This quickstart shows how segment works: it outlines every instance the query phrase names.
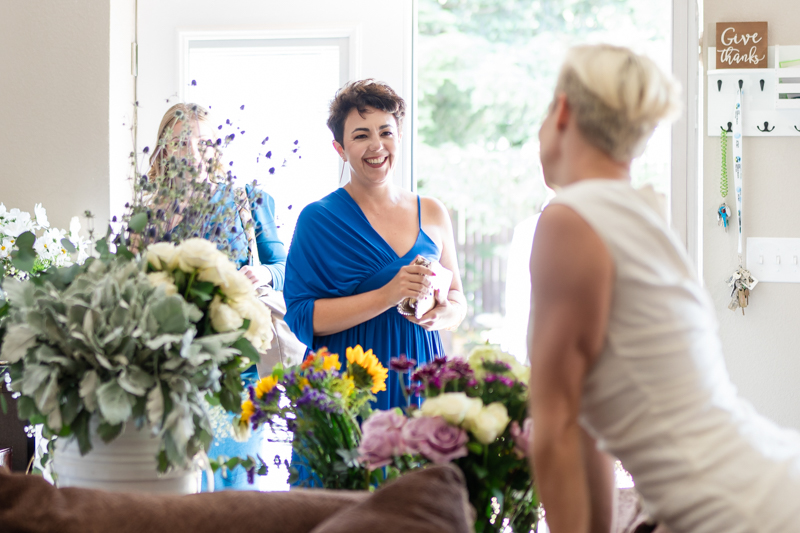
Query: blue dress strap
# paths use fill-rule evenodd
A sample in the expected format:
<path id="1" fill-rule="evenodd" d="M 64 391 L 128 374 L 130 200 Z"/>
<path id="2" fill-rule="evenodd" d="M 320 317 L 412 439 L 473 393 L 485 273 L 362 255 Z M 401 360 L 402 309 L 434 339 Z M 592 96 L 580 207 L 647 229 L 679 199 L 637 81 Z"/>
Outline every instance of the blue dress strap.
<path id="1" fill-rule="evenodd" d="M 421 207 L 420 196 L 418 195 L 417 194 L 418 214 L 418 224 L 420 231 L 421 229 Z"/>

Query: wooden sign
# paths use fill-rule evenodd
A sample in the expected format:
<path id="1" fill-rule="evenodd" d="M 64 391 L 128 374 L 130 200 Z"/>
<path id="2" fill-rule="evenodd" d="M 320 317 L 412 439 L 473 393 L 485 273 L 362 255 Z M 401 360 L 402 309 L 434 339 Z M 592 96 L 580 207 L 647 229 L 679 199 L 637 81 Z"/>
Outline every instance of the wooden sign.
<path id="1" fill-rule="evenodd" d="M 768 22 L 744 22 L 740 23 L 716 23 L 716 37 L 717 69 L 746 68 L 767 68 L 768 26 Z"/>

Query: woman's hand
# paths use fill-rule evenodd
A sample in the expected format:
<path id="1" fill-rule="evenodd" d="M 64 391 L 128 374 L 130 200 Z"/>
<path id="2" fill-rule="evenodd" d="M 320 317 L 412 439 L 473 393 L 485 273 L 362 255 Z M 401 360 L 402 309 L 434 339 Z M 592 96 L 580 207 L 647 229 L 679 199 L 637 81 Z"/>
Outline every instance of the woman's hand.
<path id="1" fill-rule="evenodd" d="M 262 265 L 255 266 L 245 265 L 239 271 L 245 274 L 252 283 L 257 287 L 268 286 L 272 286 L 272 274 L 269 269 Z"/>
<path id="2" fill-rule="evenodd" d="M 439 290 L 435 290 L 434 295 L 436 303 L 432 309 L 418 319 L 413 315 L 405 316 L 409 321 L 419 325 L 424 329 L 428 331 L 435 331 L 449 328 L 455 323 L 460 323 L 462 316 L 462 312 L 459 304 L 448 299 L 446 295 L 441 295 Z"/>
<path id="3" fill-rule="evenodd" d="M 428 294 L 431 284 L 427 277 L 433 274 L 432 270 L 421 265 L 416 265 L 412 263 L 401 268 L 393 279 L 381 289 L 385 294 L 387 305 L 389 308 L 397 305 L 407 298 L 421 298 Z"/>

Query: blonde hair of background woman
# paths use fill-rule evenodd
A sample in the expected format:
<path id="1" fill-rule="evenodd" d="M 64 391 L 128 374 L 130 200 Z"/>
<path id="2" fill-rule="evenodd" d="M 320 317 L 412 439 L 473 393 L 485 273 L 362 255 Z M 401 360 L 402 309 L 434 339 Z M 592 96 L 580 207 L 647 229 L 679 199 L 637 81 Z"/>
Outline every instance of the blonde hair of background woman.
<path id="1" fill-rule="evenodd" d="M 556 94 L 563 93 L 576 118 L 578 127 L 586 140 L 618 161 L 628 161 L 640 155 L 659 122 L 676 118 L 680 111 L 680 86 L 673 77 L 661 71 L 653 61 L 626 48 L 609 45 L 586 45 L 570 48 L 557 81 Z"/>
<path id="2" fill-rule="evenodd" d="M 211 124 L 208 110 L 203 107 L 193 103 L 178 103 L 169 108 L 164 115 L 158 129 L 157 143 L 150 157 L 150 168 L 147 175 L 150 180 L 155 179 L 159 174 L 163 175 L 165 168 L 166 149 L 172 140 L 164 138 L 168 129 L 173 128 L 177 122 L 181 122 L 185 124 L 188 116 L 190 122 L 194 122 L 206 124 Z M 173 132 L 173 135 L 178 134 L 180 136 L 181 132 Z M 163 138 L 165 145 L 159 144 Z M 192 131 L 195 134 L 199 133 Z"/>

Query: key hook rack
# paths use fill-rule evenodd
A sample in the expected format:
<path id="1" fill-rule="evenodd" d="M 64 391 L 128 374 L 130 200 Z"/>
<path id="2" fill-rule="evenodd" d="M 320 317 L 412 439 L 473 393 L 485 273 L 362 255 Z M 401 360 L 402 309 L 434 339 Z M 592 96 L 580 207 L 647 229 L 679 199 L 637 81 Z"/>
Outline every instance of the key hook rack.
<path id="1" fill-rule="evenodd" d="M 739 89 L 743 89 L 742 135 L 747 136 L 800 136 L 800 68 L 776 68 L 782 55 L 785 59 L 800 59 L 800 46 L 773 46 L 768 49 L 769 68 L 749 69 L 712 69 L 707 72 L 709 88 L 707 106 L 708 136 L 719 136 L 724 132 L 731 134 L 736 97 Z M 709 48 L 709 66 L 716 66 L 716 48 Z"/>

